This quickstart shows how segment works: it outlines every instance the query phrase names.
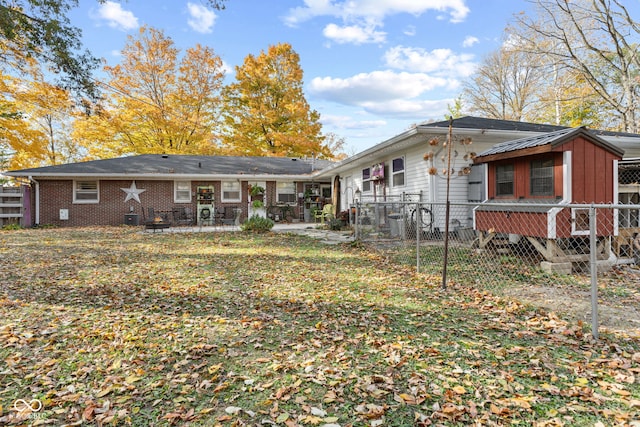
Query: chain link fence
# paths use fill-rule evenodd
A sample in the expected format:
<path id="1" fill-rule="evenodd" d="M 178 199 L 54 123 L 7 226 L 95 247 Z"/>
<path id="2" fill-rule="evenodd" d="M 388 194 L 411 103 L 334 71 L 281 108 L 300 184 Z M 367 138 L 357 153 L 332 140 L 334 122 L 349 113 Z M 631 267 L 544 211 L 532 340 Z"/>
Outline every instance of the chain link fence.
<path id="1" fill-rule="evenodd" d="M 545 302 L 549 309 L 573 309 L 580 320 L 592 322 L 596 337 L 598 328 L 598 301 L 611 308 L 602 319 L 613 327 L 625 319 L 640 329 L 640 268 L 635 266 L 640 254 L 640 205 L 570 205 L 554 203 L 426 203 L 412 200 L 410 195 L 397 200 L 356 203 L 353 221 L 357 240 L 395 262 L 415 266 L 418 272 L 432 276 L 446 287 L 452 283 L 470 285 L 504 294 L 536 298 Z"/>

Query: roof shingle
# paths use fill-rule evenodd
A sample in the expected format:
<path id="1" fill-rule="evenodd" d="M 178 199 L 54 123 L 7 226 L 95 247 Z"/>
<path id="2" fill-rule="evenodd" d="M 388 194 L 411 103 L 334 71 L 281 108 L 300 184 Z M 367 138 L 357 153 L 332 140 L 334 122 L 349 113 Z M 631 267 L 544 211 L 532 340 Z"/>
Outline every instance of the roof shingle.
<path id="1" fill-rule="evenodd" d="M 212 174 L 227 175 L 306 175 L 325 167 L 332 163 L 325 160 L 318 160 L 281 157 L 200 156 L 190 155 L 159 155 L 150 154 L 92 161 L 11 171 L 7 175 L 17 176 L 40 175 L 71 175 L 78 174 L 109 175 L 150 175 L 165 174 L 188 175 L 208 175 Z"/>

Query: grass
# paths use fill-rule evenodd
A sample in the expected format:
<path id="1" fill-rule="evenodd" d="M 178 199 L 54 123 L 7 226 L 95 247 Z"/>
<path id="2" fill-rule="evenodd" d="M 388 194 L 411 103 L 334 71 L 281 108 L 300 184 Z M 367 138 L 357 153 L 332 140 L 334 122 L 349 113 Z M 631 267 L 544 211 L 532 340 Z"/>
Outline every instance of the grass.
<path id="1" fill-rule="evenodd" d="M 439 276 L 413 274 L 412 268 L 390 262 L 358 246 L 327 246 L 300 236 L 274 234 L 214 233 L 143 234 L 128 228 L 82 229 L 13 230 L 0 232 L 0 418 L 0 424 L 48 423 L 56 425 L 213 426 L 269 425 L 296 426 L 519 425 L 523 426 L 590 425 L 632 425 L 640 413 L 640 343 L 623 335 L 607 335 L 595 343 L 581 325 L 470 286 L 459 285 L 441 291 Z M 15 411 L 17 399 L 44 403 L 41 411 Z"/>

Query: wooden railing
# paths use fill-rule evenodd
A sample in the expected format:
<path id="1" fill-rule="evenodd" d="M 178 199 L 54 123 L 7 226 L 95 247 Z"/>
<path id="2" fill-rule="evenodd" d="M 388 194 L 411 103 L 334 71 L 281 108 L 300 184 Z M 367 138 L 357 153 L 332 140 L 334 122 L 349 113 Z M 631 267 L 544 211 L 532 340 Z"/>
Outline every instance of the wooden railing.
<path id="1" fill-rule="evenodd" d="M 23 215 L 23 193 L 21 187 L 0 187 L 0 226 L 12 223 L 19 223 Z"/>

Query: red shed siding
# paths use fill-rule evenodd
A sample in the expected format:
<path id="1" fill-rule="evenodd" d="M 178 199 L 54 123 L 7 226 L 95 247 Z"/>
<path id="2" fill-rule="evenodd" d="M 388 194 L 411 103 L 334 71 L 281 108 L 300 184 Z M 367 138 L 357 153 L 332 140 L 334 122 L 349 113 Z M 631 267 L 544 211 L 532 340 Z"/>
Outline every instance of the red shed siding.
<path id="1" fill-rule="evenodd" d="M 477 230 L 487 231 L 491 230 L 497 233 L 508 233 L 534 237 L 547 238 L 568 238 L 573 237 L 571 226 L 571 209 L 566 208 L 558 212 L 551 227 L 555 226 L 555 236 L 548 234 L 548 213 L 493 211 L 476 211 L 475 215 L 476 227 Z M 613 235 L 613 219 L 611 210 L 597 210 L 597 236 L 608 236 Z"/>
<path id="2" fill-rule="evenodd" d="M 509 233 L 540 237 L 547 237 L 547 213 L 519 212 L 493 211 L 477 211 L 475 215 L 476 229 L 486 231 L 491 230 L 497 233 Z"/>
<path id="3" fill-rule="evenodd" d="M 528 199 L 547 199 L 563 196 L 563 161 L 561 153 L 553 153 L 549 154 L 526 157 L 517 158 L 490 163 L 488 169 L 488 196 L 493 199 L 510 200 L 523 198 Z M 532 196 L 530 193 L 530 167 L 531 161 L 544 158 L 548 158 L 551 154 L 554 158 L 554 196 Z M 514 196 L 496 196 L 496 165 L 514 164 Z"/>
<path id="4" fill-rule="evenodd" d="M 555 152 L 571 151 L 572 165 L 572 203 L 614 203 L 614 160 L 620 160 L 620 157 L 599 146 L 593 144 L 580 137 L 556 147 Z"/>
<path id="5" fill-rule="evenodd" d="M 550 154 L 542 154 L 518 157 L 488 163 L 488 198 L 503 200 L 507 202 L 514 199 L 567 198 L 563 192 L 563 152 L 571 151 L 571 173 L 570 182 L 572 193 L 570 202 L 576 204 L 599 203 L 613 203 L 615 198 L 614 161 L 622 158 L 582 137 L 577 137 L 554 148 L 551 152 L 554 156 L 554 197 L 535 197 L 530 195 L 530 165 L 532 160 L 544 158 Z M 476 229 L 484 231 L 493 230 L 500 233 L 511 233 L 531 236 L 553 238 L 571 238 L 571 209 L 564 209 L 555 216 L 555 236 L 547 234 L 547 222 L 548 214 L 544 213 L 507 212 L 494 212 L 480 211 L 476 212 Z M 514 164 L 514 196 L 495 197 L 496 165 Z M 597 219 L 598 225 L 597 236 L 613 235 L 614 222 L 613 211 L 599 211 Z"/>

